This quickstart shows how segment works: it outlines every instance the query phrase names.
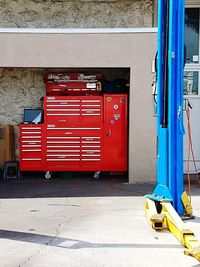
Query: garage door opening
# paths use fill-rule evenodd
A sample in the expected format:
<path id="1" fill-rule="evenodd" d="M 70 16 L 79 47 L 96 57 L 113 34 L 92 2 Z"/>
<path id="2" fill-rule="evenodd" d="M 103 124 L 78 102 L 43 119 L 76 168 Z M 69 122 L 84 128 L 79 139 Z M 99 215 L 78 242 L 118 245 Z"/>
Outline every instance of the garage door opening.
<path id="1" fill-rule="evenodd" d="M 44 171 L 46 178 L 56 178 L 60 177 L 65 178 L 80 176 L 85 177 L 93 177 L 94 172 L 98 176 L 100 171 L 102 179 L 106 178 L 110 176 L 126 181 L 128 177 L 128 112 L 130 75 L 130 68 L 78 68 L 74 69 L 70 68 L 58 69 L 7 68 L 2 71 L 1 80 L 4 87 L 4 97 L 7 102 L 4 111 L 1 115 L 1 123 L 14 125 L 15 133 L 15 151 L 16 159 L 22 161 L 22 153 L 26 163 L 30 162 L 30 168 L 22 168 L 24 178 L 28 178 L 35 171 Z M 74 135 L 70 132 L 75 131 L 78 116 L 69 117 L 73 119 L 70 123 L 71 127 L 66 127 L 64 118 L 66 114 L 65 106 L 61 106 L 68 96 L 73 101 L 78 101 L 79 92 L 70 96 L 64 94 L 60 96 L 57 94 L 46 96 L 46 78 L 49 73 L 53 73 L 80 74 L 84 76 L 100 75 L 101 91 L 96 95 L 86 95 L 88 99 L 84 99 L 84 93 L 81 97 L 80 101 L 84 104 L 81 110 L 83 119 L 81 126 L 82 130 L 88 127 L 92 130 L 99 128 L 98 123 L 96 123 L 93 116 L 88 116 L 87 112 L 91 115 L 96 115 L 99 111 L 96 101 L 102 101 L 102 120 L 106 120 L 105 102 L 112 107 L 113 111 L 108 117 L 107 122 L 110 126 L 103 132 L 103 136 L 113 135 L 112 128 L 121 120 L 127 119 L 125 127 L 127 127 L 126 136 L 122 137 L 127 141 L 118 139 L 119 133 L 116 128 L 116 134 L 112 145 L 114 149 L 121 146 L 120 149 L 126 151 L 126 170 L 112 171 L 113 168 L 106 170 L 105 164 L 111 159 L 112 165 L 116 164 L 110 155 L 106 157 L 105 146 L 109 149 L 110 140 L 103 139 L 102 144 L 99 145 L 99 135 L 95 133 L 90 136 L 91 132 L 84 133 L 83 136 Z M 45 108 L 45 100 L 46 102 L 46 115 L 49 114 L 50 119 L 46 124 L 46 128 L 42 131 L 44 120 L 28 129 L 30 122 L 17 126 L 24 121 L 24 110 L 37 110 Z M 46 141 L 32 139 L 28 140 L 30 136 L 36 136 L 40 131 L 41 137 L 50 137 L 43 148 L 39 145 Z M 124 101 L 123 95 L 127 96 L 127 113 L 122 116 L 119 111 L 121 105 Z M 47 158 L 50 167 L 54 160 L 55 168 L 37 168 L 38 159 L 41 159 L 41 165 L 47 164 Z M 60 114 L 61 121 L 56 126 L 55 119 Z M 79 142 L 78 137 L 80 137 L 82 145 L 81 151 L 78 151 Z M 83 162 L 80 170 L 78 158 L 80 155 Z M 47 136 L 49 132 L 54 132 L 56 127 L 59 133 Z M 71 107 L 70 112 L 75 112 L 69 114 L 76 114 L 76 108 Z M 25 136 L 21 136 L 22 132 L 26 134 L 30 132 L 31 135 Z M 70 156 L 76 161 L 68 161 Z M 61 168 L 56 168 L 62 160 Z M 60 136 L 63 129 L 65 136 Z M 73 135 L 73 141 L 68 134 L 68 133 Z M 88 86 L 94 86 L 91 81 Z M 96 106 L 89 108 L 85 105 Z M 91 170 L 87 167 L 89 162 Z M 70 149 L 71 143 L 74 147 Z M 96 164 L 100 161 L 102 165 Z M 65 169 L 66 163 L 69 167 Z M 119 98 L 114 98 L 116 94 Z M 54 103 L 49 103 L 52 99 Z M 32 165 L 36 166 L 31 169 Z M 86 101 L 94 101 L 90 103 Z M 127 147 L 123 148 L 124 144 Z M 119 103 L 115 102 L 119 100 Z M 115 153 L 121 153 L 120 151 Z M 41 178 L 41 172 L 39 174 Z"/>

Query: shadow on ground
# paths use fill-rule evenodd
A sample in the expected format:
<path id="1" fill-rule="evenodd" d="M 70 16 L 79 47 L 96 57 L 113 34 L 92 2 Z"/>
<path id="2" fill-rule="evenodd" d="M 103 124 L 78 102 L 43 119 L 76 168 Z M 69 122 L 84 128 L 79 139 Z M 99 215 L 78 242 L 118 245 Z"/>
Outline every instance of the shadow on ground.
<path id="1" fill-rule="evenodd" d="M 72 177 L 68 175 L 61 177 L 56 176 L 49 180 L 44 179 L 44 173 L 26 173 L 21 180 L 13 180 L 1 181 L 0 186 L 0 198 L 38 198 L 61 197 L 92 197 L 115 196 L 144 196 L 144 195 L 152 192 L 154 185 L 150 184 L 129 184 L 125 176 L 109 176 L 108 174 L 104 174 L 100 179 L 93 179 L 93 173 L 81 173 L 76 174 Z"/>
<path id="2" fill-rule="evenodd" d="M 44 177 L 44 173 L 36 173 L 32 172 L 23 174 L 23 178 L 20 180 L 14 180 L 0 181 L 0 198 L 39 198 L 62 197 L 95 197 L 118 196 L 145 196 L 143 195 L 153 193 L 154 185 L 149 183 L 129 184 L 126 175 L 117 176 L 115 175 L 111 176 L 107 173 L 104 173 L 100 179 L 93 179 L 93 173 L 73 173 L 73 175 L 66 173 L 63 174 L 55 173 L 51 179 L 47 180 Z M 200 195 L 200 186 L 193 177 L 192 184 L 192 195 L 196 196 Z M 185 181 L 185 187 L 187 191 L 187 181 Z"/>
<path id="3" fill-rule="evenodd" d="M 101 248 L 145 248 L 149 249 L 156 248 L 154 249 L 167 248 L 179 248 L 182 246 L 178 244 L 159 244 L 131 243 L 124 244 L 120 243 L 96 243 L 75 239 L 66 238 L 62 237 L 52 236 L 38 234 L 30 233 L 23 232 L 11 231 L 0 229 L 0 238 L 3 239 L 25 242 L 38 244 L 46 246 L 50 246 L 74 250 L 79 249 L 92 248 L 96 249 Z"/>

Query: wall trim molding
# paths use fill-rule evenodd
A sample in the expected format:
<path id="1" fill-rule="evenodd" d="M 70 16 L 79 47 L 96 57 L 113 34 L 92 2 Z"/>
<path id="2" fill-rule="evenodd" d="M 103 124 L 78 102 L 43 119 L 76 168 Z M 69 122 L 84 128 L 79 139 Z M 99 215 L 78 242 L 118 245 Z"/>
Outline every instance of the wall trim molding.
<path id="1" fill-rule="evenodd" d="M 13 34 L 20 33 L 28 33 L 35 34 L 33 33 L 40 34 L 78 34 L 76 33 L 84 34 L 82 33 L 89 34 L 94 34 L 98 33 L 103 34 L 110 33 L 108 34 L 115 33 L 155 33 L 157 32 L 157 28 L 151 27 L 153 28 L 0 28 L 0 34 L 3 33 L 15 33 Z"/>

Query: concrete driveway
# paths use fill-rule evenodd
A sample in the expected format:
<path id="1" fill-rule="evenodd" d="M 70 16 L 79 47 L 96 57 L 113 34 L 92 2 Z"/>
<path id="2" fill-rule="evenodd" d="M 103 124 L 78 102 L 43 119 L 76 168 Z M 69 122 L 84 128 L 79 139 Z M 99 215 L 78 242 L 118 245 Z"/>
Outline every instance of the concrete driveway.
<path id="1" fill-rule="evenodd" d="M 155 232 L 149 225 L 144 216 L 144 194 L 152 191 L 153 185 L 128 185 L 125 180 L 114 178 L 106 178 L 95 180 L 87 176 L 71 179 L 59 179 L 45 180 L 41 178 L 26 178 L 21 181 L 10 181 L 0 184 L 0 225 L 0 267 L 26 266 L 43 267 L 106 267 L 177 266 L 199 266 L 198 261 L 183 254 L 183 248 L 175 238 L 168 232 Z M 188 226 L 193 230 L 200 239 L 200 191 L 195 184 L 193 190 L 193 203 L 196 219 L 187 222 Z"/>

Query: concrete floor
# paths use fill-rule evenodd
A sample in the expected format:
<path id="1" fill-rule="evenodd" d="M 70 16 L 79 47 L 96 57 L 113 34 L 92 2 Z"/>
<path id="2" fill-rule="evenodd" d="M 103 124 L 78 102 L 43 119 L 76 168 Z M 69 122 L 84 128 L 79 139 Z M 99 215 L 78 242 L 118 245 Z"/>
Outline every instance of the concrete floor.
<path id="1" fill-rule="evenodd" d="M 45 180 L 41 178 L 25 178 L 21 181 L 9 181 L 0 184 L 0 220 L 1 224 L 0 231 L 0 267 L 7 267 L 24 266 L 45 267 L 113 267 L 170 266 L 200 266 L 196 260 L 183 254 L 183 248 L 175 238 L 168 232 L 155 232 L 149 225 L 144 216 L 144 194 L 152 191 L 153 185 L 128 185 L 124 179 L 110 178 L 104 178 L 100 180 L 91 179 L 88 175 L 71 179 L 60 179 Z M 200 239 L 200 189 L 194 184 L 193 189 L 193 206 L 196 219 L 187 222 L 188 226 L 193 230 Z"/>

